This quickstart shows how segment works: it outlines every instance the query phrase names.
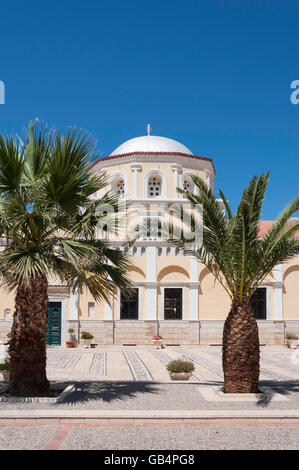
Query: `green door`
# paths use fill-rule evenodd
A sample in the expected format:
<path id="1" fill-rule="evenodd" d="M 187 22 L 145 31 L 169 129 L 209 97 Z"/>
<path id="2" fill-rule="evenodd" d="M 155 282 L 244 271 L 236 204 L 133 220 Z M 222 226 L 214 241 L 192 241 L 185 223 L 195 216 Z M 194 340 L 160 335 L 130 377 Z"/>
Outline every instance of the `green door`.
<path id="1" fill-rule="evenodd" d="M 61 302 L 48 302 L 48 326 L 46 339 L 47 345 L 61 345 Z"/>

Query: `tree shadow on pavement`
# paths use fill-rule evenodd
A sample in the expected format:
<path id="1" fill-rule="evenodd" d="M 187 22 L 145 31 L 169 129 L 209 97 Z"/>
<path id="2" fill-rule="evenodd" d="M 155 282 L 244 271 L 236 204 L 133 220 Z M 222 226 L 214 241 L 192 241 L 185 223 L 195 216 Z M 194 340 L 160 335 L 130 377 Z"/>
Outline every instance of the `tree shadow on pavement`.
<path id="1" fill-rule="evenodd" d="M 129 398 L 136 398 L 137 394 L 141 394 L 145 393 L 150 394 L 156 394 L 161 393 L 158 386 L 161 384 L 150 382 L 134 382 L 130 381 L 126 382 L 110 382 L 72 382 L 75 386 L 75 391 L 65 397 L 61 404 L 75 405 L 76 404 L 85 404 L 93 400 L 100 400 L 107 403 L 118 400 L 125 400 Z"/>
<path id="2" fill-rule="evenodd" d="M 280 394 L 284 396 L 290 395 L 294 393 L 299 393 L 299 381 L 291 380 L 289 381 L 261 381 L 260 384 L 261 388 L 265 387 L 266 394 L 261 395 L 256 404 L 258 406 L 263 407 L 267 407 L 272 401 L 274 394 L 276 393 Z M 268 394 L 267 389 L 271 389 Z"/>

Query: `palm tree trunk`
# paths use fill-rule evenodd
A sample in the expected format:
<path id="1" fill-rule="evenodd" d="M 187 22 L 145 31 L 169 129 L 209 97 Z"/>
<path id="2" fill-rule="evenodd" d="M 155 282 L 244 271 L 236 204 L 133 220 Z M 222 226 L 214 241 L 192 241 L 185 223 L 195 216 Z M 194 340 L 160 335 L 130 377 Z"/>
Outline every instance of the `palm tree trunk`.
<path id="1" fill-rule="evenodd" d="M 12 396 L 49 396 L 50 386 L 46 376 L 46 334 L 48 319 L 47 309 L 48 299 L 47 289 L 48 285 L 47 279 L 45 275 L 40 275 L 29 280 L 27 284 L 20 283 L 17 289 L 15 300 L 15 309 L 13 321 L 12 334 L 9 344 L 10 368 L 10 382 L 9 389 Z"/>
<path id="2" fill-rule="evenodd" d="M 251 307 L 249 303 L 241 304 L 233 303 L 230 311 L 224 325 L 223 338 L 223 352 L 224 390 L 225 393 L 257 393 L 259 380 L 259 361 L 260 357 L 259 346 L 258 326 Z"/>

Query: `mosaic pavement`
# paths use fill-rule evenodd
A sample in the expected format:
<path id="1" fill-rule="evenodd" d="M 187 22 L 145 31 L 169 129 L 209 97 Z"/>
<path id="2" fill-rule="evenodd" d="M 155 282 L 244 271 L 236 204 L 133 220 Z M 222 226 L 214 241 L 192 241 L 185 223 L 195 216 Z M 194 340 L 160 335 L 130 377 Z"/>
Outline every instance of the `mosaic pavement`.
<path id="1" fill-rule="evenodd" d="M 160 349 L 136 347 L 132 348 L 119 347 L 111 348 L 99 347 L 92 350 L 79 347 L 72 350 L 56 348 L 48 348 L 47 371 L 49 380 L 82 380 L 92 381 L 96 380 L 111 381 L 130 381 L 169 382 L 170 378 L 166 366 L 172 359 L 184 357 L 194 361 L 195 370 L 190 382 L 198 382 L 210 380 L 218 381 L 223 379 L 221 360 L 221 349 L 210 347 L 199 348 L 177 347 Z M 293 364 L 291 360 L 292 350 L 281 347 L 266 347 L 261 350 L 261 380 L 286 381 L 299 380 L 299 364 Z"/>

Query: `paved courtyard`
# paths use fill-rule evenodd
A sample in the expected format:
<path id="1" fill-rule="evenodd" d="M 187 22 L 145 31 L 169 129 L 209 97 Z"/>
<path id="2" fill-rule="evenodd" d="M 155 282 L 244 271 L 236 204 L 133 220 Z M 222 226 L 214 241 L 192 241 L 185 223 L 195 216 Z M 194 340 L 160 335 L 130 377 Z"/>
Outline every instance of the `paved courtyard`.
<path id="1" fill-rule="evenodd" d="M 221 347 L 198 348 L 178 347 L 170 347 L 163 349 L 159 349 L 140 347 L 116 347 L 108 348 L 86 349 L 82 347 L 74 349 L 48 348 L 47 372 L 49 380 L 83 380 L 88 381 L 92 380 L 111 381 L 144 381 L 165 383 L 170 381 L 169 374 L 165 367 L 171 360 L 183 356 L 193 361 L 195 365 L 195 369 L 191 382 L 218 381 L 223 379 L 221 360 Z M 297 350 L 297 364 L 292 363 L 293 350 L 282 347 L 261 347 L 261 380 L 288 381 L 299 380 L 299 350 Z"/>
<path id="2" fill-rule="evenodd" d="M 79 348 L 74 349 L 48 348 L 47 374 L 52 383 L 59 383 L 63 385 L 74 384 L 74 390 L 60 403 L 38 403 L 0 402 L 0 449 L 102 449 L 106 450 L 159 449 L 171 450 L 210 449 L 299 449 L 299 364 L 292 363 L 292 350 L 281 347 L 263 347 L 261 351 L 261 389 L 268 394 L 257 397 L 223 397 L 221 390 L 223 379 L 221 363 L 221 349 L 217 347 L 201 348 L 175 347 L 158 350 L 147 347 L 115 347 L 91 349 Z M 182 356 L 191 359 L 195 365 L 194 375 L 189 383 L 170 382 L 166 366 L 170 360 Z"/>
<path id="3" fill-rule="evenodd" d="M 0 412 L 7 410 L 58 410 L 63 408 L 76 410 L 103 410 L 111 412 L 137 410 L 169 410 L 174 413 L 180 410 L 190 413 L 194 410 L 198 411 L 221 410 L 277 410 L 299 410 L 299 364 L 292 363 L 292 350 L 281 347 L 263 347 L 261 353 L 261 370 L 260 381 L 261 389 L 267 395 L 256 397 L 230 397 L 221 395 L 221 387 L 223 383 L 220 348 L 174 348 L 159 349 L 136 347 L 131 349 L 125 347 L 86 349 L 82 347 L 74 349 L 48 349 L 47 374 L 52 383 L 61 383 L 65 387 L 69 384 L 74 384 L 74 390 L 60 403 L 16 403 L 0 402 Z M 195 365 L 195 371 L 189 382 L 171 382 L 166 367 L 170 360 L 182 356 L 191 359 Z"/>

